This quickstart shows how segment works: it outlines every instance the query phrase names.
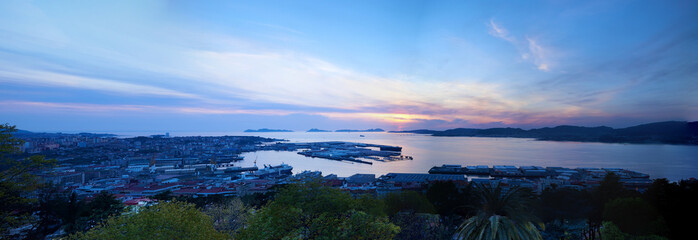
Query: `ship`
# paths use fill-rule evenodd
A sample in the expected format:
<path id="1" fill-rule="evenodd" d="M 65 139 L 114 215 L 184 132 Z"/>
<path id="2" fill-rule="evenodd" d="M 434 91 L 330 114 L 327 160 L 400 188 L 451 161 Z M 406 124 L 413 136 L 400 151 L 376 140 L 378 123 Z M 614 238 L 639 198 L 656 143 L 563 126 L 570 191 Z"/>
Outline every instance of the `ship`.
<path id="1" fill-rule="evenodd" d="M 292 171 L 293 167 L 289 165 L 285 164 L 275 165 L 277 166 L 268 165 L 264 165 L 264 168 L 258 170 L 254 172 L 254 176 L 261 178 L 270 177 L 276 177 L 288 175 L 292 175 Z"/>
<path id="2" fill-rule="evenodd" d="M 433 174 L 466 174 L 468 170 L 460 165 L 451 165 L 445 164 L 440 167 L 432 167 L 428 172 L 428 173 Z"/>
<path id="3" fill-rule="evenodd" d="M 213 173 L 231 173 L 248 172 L 257 171 L 258 167 L 257 166 L 249 167 L 242 167 L 236 166 L 233 162 L 229 162 L 227 163 L 223 163 L 213 164 L 211 165 Z"/>

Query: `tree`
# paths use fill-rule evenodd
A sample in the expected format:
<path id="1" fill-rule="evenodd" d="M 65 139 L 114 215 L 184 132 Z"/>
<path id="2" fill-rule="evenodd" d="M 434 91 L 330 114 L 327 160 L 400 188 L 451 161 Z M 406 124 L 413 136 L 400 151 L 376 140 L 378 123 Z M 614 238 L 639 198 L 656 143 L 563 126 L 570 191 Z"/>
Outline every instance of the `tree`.
<path id="1" fill-rule="evenodd" d="M 611 222 L 619 228 L 622 232 L 637 236 L 662 233 L 665 228 L 663 219 L 658 216 L 655 209 L 648 203 L 640 198 L 617 198 L 607 203 L 604 208 L 603 219 Z"/>
<path id="2" fill-rule="evenodd" d="M 458 189 L 455 183 L 451 181 L 439 181 L 430 185 L 426 193 L 427 198 L 435 208 L 440 215 L 445 216 L 456 214 L 464 216 L 470 215 L 469 208 L 472 204 L 469 200 L 470 200 L 469 196 L 472 190 L 470 185 L 462 191 Z"/>
<path id="3" fill-rule="evenodd" d="M 47 235 L 53 233 L 62 227 L 67 214 L 67 208 L 69 200 L 67 193 L 54 186 L 50 185 L 39 190 L 38 201 L 33 210 L 36 214 L 38 221 L 33 223 L 33 229 L 27 233 L 27 239 L 43 239 Z"/>
<path id="4" fill-rule="evenodd" d="M 555 221 L 563 222 L 567 220 L 584 219 L 586 218 L 591 210 L 590 196 L 588 192 L 569 188 L 546 188 L 540 196 L 540 215 L 544 222 Z"/>
<path id="5" fill-rule="evenodd" d="M 245 205 L 239 198 L 235 198 L 226 202 L 212 205 L 204 212 L 211 217 L 215 228 L 219 231 L 232 234 L 236 233 L 245 226 L 250 215 L 250 208 Z"/>
<path id="6" fill-rule="evenodd" d="M 607 240 L 624 240 L 629 238 L 628 234 L 622 232 L 616 225 L 611 222 L 603 222 L 603 226 L 601 231 L 601 235 L 602 239 Z"/>
<path id="7" fill-rule="evenodd" d="M 252 216 L 246 228 L 235 236 L 239 239 L 392 239 L 401 229 L 388 221 L 387 217 L 377 210 L 381 207 L 375 204 L 379 201 L 372 201 L 365 199 L 354 199 L 348 193 L 322 185 L 316 181 L 306 183 L 289 185 L 282 189 L 275 195 L 275 199 L 271 201 Z"/>
<path id="8" fill-rule="evenodd" d="M 123 203 L 115 198 L 113 195 L 105 191 L 103 191 L 96 195 L 86 206 L 84 210 L 80 213 L 80 217 L 76 220 L 74 230 L 79 231 L 83 231 L 91 228 L 102 222 L 104 220 L 112 216 L 117 216 L 121 214 L 124 208 Z"/>
<path id="9" fill-rule="evenodd" d="M 418 192 L 412 191 L 400 191 L 402 192 L 388 194 L 384 199 L 386 207 L 386 213 L 391 216 L 392 216 L 399 212 L 403 211 L 415 213 L 436 213 L 434 207 L 428 200 L 425 196 Z"/>
<path id="10" fill-rule="evenodd" d="M 631 197 L 634 193 L 624 188 L 620 181 L 620 177 L 613 173 L 608 173 L 601 182 L 599 186 L 592 192 L 592 205 L 593 209 L 590 212 L 589 220 L 594 224 L 601 224 L 604 207 L 606 203 L 616 198 L 625 197 Z"/>
<path id="11" fill-rule="evenodd" d="M 175 198 L 173 194 L 172 195 L 172 191 L 168 190 L 154 195 L 153 196 L 152 198 L 156 200 L 163 201 L 168 201 L 173 199 L 174 198 Z"/>
<path id="12" fill-rule="evenodd" d="M 591 209 L 587 215 L 589 229 L 588 230 L 590 236 L 597 236 L 602 223 L 602 217 L 605 204 L 613 199 L 621 197 L 630 197 L 637 193 L 637 192 L 626 190 L 620 181 L 620 177 L 610 171 L 600 183 L 600 185 L 591 191 Z"/>
<path id="13" fill-rule="evenodd" d="M 386 217 L 379 218 L 370 215 L 362 211 L 351 210 L 346 214 L 347 216 L 339 225 L 338 237 L 334 238 L 334 236 L 328 239 L 384 239 L 386 240 L 391 239 L 400 231 L 399 227 L 387 221 Z"/>
<path id="14" fill-rule="evenodd" d="M 527 189 L 518 187 L 511 187 L 505 191 L 502 186 L 498 184 L 494 187 L 485 184 L 477 186 L 477 193 L 480 199 L 477 215 L 467 219 L 463 222 L 457 231 L 456 238 L 459 239 L 543 239 L 538 229 L 534 224 L 535 218 L 530 212 L 531 200 L 531 194 Z"/>
<path id="15" fill-rule="evenodd" d="M 17 131 L 15 127 L 8 124 L 0 125 L 0 204 L 0 234 L 6 234 L 9 229 L 15 228 L 31 221 L 31 205 L 35 203 L 37 199 L 30 196 L 44 184 L 36 173 L 53 167 L 56 162 L 52 160 L 47 160 L 42 156 L 36 155 L 21 159 L 16 159 L 19 152 L 19 146 L 24 143 L 22 140 L 14 137 L 13 133 Z"/>
<path id="16" fill-rule="evenodd" d="M 82 224 L 79 223 L 81 215 L 85 212 L 87 207 L 84 201 L 78 199 L 77 194 L 73 192 L 69 195 L 66 207 L 65 216 L 64 214 L 63 222 L 65 226 L 66 233 L 72 233 L 85 230 L 81 228 Z"/>
<path id="17" fill-rule="evenodd" d="M 678 183 L 669 181 L 665 179 L 656 179 L 644 195 L 644 198 L 657 210 L 659 215 L 665 219 L 668 230 L 667 236 L 671 239 L 680 239 L 693 234 L 692 228 L 695 224 L 691 221 L 685 221 L 686 216 L 694 216 L 698 215 L 698 205 L 694 203 L 698 202 L 698 181 L 694 180 L 683 180 Z"/>
<path id="18" fill-rule="evenodd" d="M 538 203 L 538 215 L 545 224 L 545 231 L 542 233 L 545 238 L 567 239 L 583 235 L 585 230 L 588 230 L 588 222 L 586 218 L 591 210 L 591 196 L 589 192 L 568 188 L 559 188 L 554 186 L 544 190 L 540 196 Z"/>
<path id="19" fill-rule="evenodd" d="M 97 225 L 108 217 L 120 215 L 123 210 L 123 204 L 107 192 L 101 192 L 95 195 L 93 199 L 88 202 L 78 198 L 78 194 L 66 191 L 62 191 L 54 186 L 48 186 L 39 190 L 39 199 L 34 211 L 39 220 L 33 223 L 33 229 L 28 233 L 27 237 L 37 239 L 52 233 L 61 228 L 67 233 L 70 234 L 87 230 Z"/>
<path id="20" fill-rule="evenodd" d="M 394 239 L 409 240 L 434 239 L 450 239 L 453 235 L 453 231 L 441 221 L 441 217 L 437 214 L 414 213 L 410 212 L 401 212 L 391 217 L 391 222 L 400 227 L 401 231 Z"/>
<path id="21" fill-rule="evenodd" d="M 199 210 L 192 204 L 174 201 L 160 203 L 156 205 L 142 209 L 136 213 L 130 213 L 118 216 L 113 216 L 109 218 L 103 223 L 85 232 L 69 235 L 69 239 L 103 239 L 126 240 L 146 240 L 195 239 L 227 239 L 229 236 L 219 232 L 214 228 L 211 218 Z"/>
<path id="22" fill-rule="evenodd" d="M 614 224 L 612 222 L 604 221 L 603 226 L 601 230 L 601 239 L 606 240 L 667 240 L 667 238 L 665 237 L 653 235 L 638 236 L 634 236 L 623 232 Z"/>

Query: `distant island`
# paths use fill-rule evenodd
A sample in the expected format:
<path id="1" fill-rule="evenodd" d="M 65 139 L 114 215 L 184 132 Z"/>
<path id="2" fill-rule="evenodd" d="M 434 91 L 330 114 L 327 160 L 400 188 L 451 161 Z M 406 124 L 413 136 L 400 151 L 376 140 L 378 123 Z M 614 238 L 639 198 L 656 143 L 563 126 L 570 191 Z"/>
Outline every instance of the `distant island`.
<path id="1" fill-rule="evenodd" d="M 114 134 L 98 133 L 91 133 L 83 132 L 75 134 L 69 133 L 63 133 L 59 132 L 55 133 L 39 132 L 33 132 L 25 130 L 16 130 L 18 131 L 13 133 L 13 136 L 19 137 L 36 138 L 62 137 L 68 136 L 72 136 L 95 137 L 113 137 L 118 136 Z"/>
<path id="2" fill-rule="evenodd" d="M 258 129 L 256 130 L 252 129 L 248 129 L 243 132 L 294 132 L 291 130 L 279 129 L 275 129 L 261 128 L 263 129 Z"/>
<path id="3" fill-rule="evenodd" d="M 309 129 L 308 131 L 305 132 L 332 132 L 329 130 L 323 130 L 315 128 L 311 128 L 313 129 Z"/>
<path id="4" fill-rule="evenodd" d="M 548 127 L 526 130 L 519 128 L 490 128 L 486 129 L 464 128 L 449 129 L 443 131 L 422 129 L 418 130 L 402 131 L 391 131 L 391 133 L 405 133 L 428 134 L 435 136 L 456 136 L 479 137 L 501 137 L 534 138 L 538 140 L 555 141 L 601 142 L 604 143 L 652 143 L 683 144 L 698 145 L 698 121 L 693 122 L 677 121 L 666 121 L 639 125 L 631 127 L 614 129 L 614 128 L 604 126 L 596 127 L 585 127 L 564 125 L 555 127 Z"/>
<path id="5" fill-rule="evenodd" d="M 334 132 L 385 132 L 385 130 L 379 128 L 376 128 L 372 129 L 361 130 L 343 129 L 337 130 Z"/>
<path id="6" fill-rule="evenodd" d="M 389 133 L 407 133 L 424 134 L 434 134 L 442 131 L 435 130 L 423 129 L 419 129 L 417 130 L 397 131 L 389 131 Z"/>

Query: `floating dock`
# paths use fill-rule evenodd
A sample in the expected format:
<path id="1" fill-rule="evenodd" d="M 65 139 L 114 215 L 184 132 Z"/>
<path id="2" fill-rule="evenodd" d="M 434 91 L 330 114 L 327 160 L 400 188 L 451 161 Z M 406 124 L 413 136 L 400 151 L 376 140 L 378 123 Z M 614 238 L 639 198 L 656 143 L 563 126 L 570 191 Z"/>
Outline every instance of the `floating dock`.
<path id="1" fill-rule="evenodd" d="M 518 167 L 507 165 L 495 165 L 491 167 L 484 165 L 462 167 L 461 165 L 444 165 L 432 167 L 429 171 L 430 174 L 450 174 L 465 175 L 488 176 L 495 178 L 540 178 L 553 177 L 580 178 L 601 179 L 609 172 L 617 175 L 622 179 L 634 179 L 638 180 L 649 179 L 649 175 L 629 170 L 617 168 L 581 168 L 573 169 L 558 167 L 549 167 L 545 168 L 538 166 L 524 166 Z"/>

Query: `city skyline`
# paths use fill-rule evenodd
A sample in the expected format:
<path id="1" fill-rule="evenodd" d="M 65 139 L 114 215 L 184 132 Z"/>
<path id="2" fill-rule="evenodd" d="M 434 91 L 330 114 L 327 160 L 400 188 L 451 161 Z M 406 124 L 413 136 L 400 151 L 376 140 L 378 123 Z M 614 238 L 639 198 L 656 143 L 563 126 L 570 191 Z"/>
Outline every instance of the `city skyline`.
<path id="1" fill-rule="evenodd" d="M 250 128 L 307 129 L 379 128 L 395 130 L 509 126 L 526 128 L 565 125 L 625 127 L 654 121 L 698 120 L 698 3 L 691 1 L 662 2 L 638 1 L 487 2 L 479 3 L 411 1 L 357 2 L 274 2 L 219 2 L 203 5 L 183 1 L 59 2 L 6 1 L 0 4 L 0 118 L 22 129 L 40 131 L 240 131 Z"/>

